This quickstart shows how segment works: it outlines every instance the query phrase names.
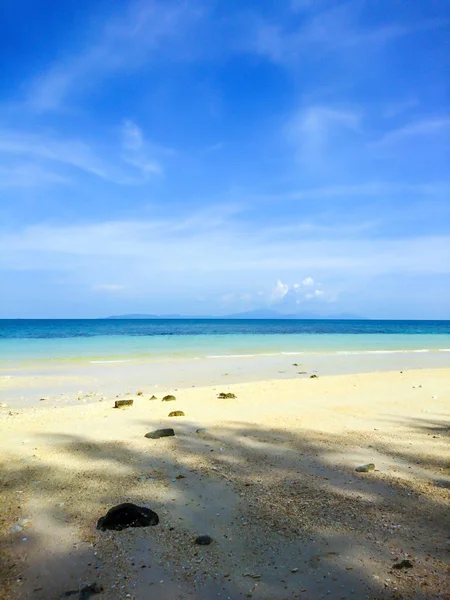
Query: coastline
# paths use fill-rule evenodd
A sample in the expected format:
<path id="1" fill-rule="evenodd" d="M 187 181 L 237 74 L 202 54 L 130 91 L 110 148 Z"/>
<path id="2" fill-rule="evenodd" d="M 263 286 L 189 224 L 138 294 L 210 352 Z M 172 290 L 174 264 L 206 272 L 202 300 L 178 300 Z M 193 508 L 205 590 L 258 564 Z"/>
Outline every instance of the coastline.
<path id="1" fill-rule="evenodd" d="M 104 399 L 84 398 L 75 405 L 35 401 L 30 408 L 0 410 L 3 502 L 1 534 L 5 557 L 1 574 L 3 598 L 46 600 L 96 582 L 104 587 L 107 600 L 146 599 L 149 593 L 166 600 L 252 597 L 267 600 L 275 598 L 443 598 L 450 593 L 446 563 L 449 487 L 448 452 L 450 368 L 425 368 L 429 354 L 407 355 L 409 365 L 420 364 L 416 370 L 393 370 L 392 355 L 370 356 L 370 372 L 331 374 L 312 357 L 307 376 L 293 376 L 295 359 L 284 355 L 285 372 L 276 380 L 265 363 L 258 368 L 262 379 L 229 383 L 225 374 L 212 386 L 153 385 L 149 372 L 143 396 L 136 395 L 143 378 L 128 390 L 111 382 L 111 395 Z M 128 501 L 148 506 L 160 515 L 158 527 L 103 533 L 95 529 L 96 520 L 115 504 Z M 175 427 L 175 437 L 158 440 L 146 439 L 143 434 L 160 427 Z M 116 395 L 135 400 L 132 409 L 113 409 Z M 210 534 L 215 543 L 204 548 L 193 545 L 194 536 Z M 373 462 L 377 469 L 367 474 L 355 473 L 355 466 Z M 249 359 L 239 360 L 244 376 L 252 376 Z M 392 566 L 407 559 L 414 567 L 403 570 Z M 184 410 L 186 417 L 169 419 L 171 410 Z M 175 402 L 160 402 L 165 391 L 176 396 Z M 220 400 L 218 392 L 233 392 L 237 398 Z M 120 365 L 109 365 L 104 371 L 107 380 Z M 58 376 L 53 373 L 43 386 L 56 385 Z M 79 373 L 73 375 L 80 389 L 85 386 Z M 318 379 L 309 379 L 313 370 L 318 370 Z M 391 370 L 380 369 L 391 360 Z M 150 363 L 142 363 L 142 376 Z M 114 374 L 121 380 L 123 371 Z"/>
<path id="2" fill-rule="evenodd" d="M 40 398 L 45 398 L 53 406 L 97 402 L 101 399 L 110 400 L 118 394 L 134 393 L 138 388 L 148 392 L 181 388 L 236 384 L 268 380 L 305 379 L 313 375 L 323 376 L 421 369 L 450 369 L 450 352 L 417 350 L 408 351 L 382 351 L 325 353 L 301 353 L 265 354 L 246 356 L 215 356 L 207 358 L 149 359 L 131 357 L 125 360 L 91 360 L 85 357 L 74 360 L 47 360 L 10 363 L 0 362 L 0 401 L 15 409 L 40 405 Z"/>

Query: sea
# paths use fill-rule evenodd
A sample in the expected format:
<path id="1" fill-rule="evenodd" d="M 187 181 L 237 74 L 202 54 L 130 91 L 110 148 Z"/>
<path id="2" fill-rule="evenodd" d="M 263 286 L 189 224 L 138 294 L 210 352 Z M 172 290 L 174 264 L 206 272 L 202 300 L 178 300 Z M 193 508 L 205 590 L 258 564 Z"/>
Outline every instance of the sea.
<path id="1" fill-rule="evenodd" d="M 310 355 L 323 354 L 334 355 L 414 353 L 450 353 L 450 321 L 368 320 L 294 320 L 166 319 L 93 319 L 20 320 L 0 320 L 0 364 L 44 361 L 80 361 L 94 363 L 122 362 L 135 360 L 198 359 L 242 358 L 255 356 Z"/>

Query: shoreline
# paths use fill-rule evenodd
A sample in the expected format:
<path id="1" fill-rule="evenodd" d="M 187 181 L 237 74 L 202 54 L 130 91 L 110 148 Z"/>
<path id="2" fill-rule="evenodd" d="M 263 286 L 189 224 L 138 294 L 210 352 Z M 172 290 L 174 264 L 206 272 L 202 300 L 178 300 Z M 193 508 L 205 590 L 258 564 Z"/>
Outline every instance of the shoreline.
<path id="1" fill-rule="evenodd" d="M 116 393 L 104 401 L 71 405 L 44 403 L 25 411 L 1 411 L 2 510 L 0 522 L 4 570 L 0 572 L 4 600 L 47 600 L 96 582 L 109 600 L 145 600 L 151 594 L 166 600 L 252 597 L 261 600 L 277 598 L 334 598 L 389 599 L 396 596 L 421 600 L 440 599 L 449 593 L 446 562 L 450 474 L 447 460 L 450 425 L 450 369 L 424 369 L 283 379 L 169 389 L 177 398 L 172 402 L 161 402 L 165 388 L 156 391 L 157 400 L 150 401 L 150 390 L 128 396 L 135 404 L 128 410 L 113 409 Z M 124 501 L 155 509 L 161 520 L 157 527 L 102 533 L 95 529 L 96 522 L 109 508 Z M 176 436 L 153 441 L 144 437 L 146 432 L 163 427 L 174 427 Z M 192 543 L 196 535 L 212 535 L 213 545 L 202 548 Z M 374 462 L 375 471 L 365 474 L 355 473 L 355 467 Z M 403 571 L 392 567 L 405 559 L 414 566 Z M 237 398 L 219 400 L 218 392 L 233 392 Z M 168 418 L 169 411 L 184 410 L 186 417 Z"/>
<path id="2" fill-rule="evenodd" d="M 47 364 L 35 363 L 8 368 L 0 368 L 0 401 L 13 409 L 41 405 L 41 397 L 54 406 L 96 402 L 114 397 L 118 394 L 130 394 L 139 389 L 149 393 L 162 390 L 219 385 L 227 385 L 251 382 L 257 383 L 266 380 L 306 379 L 312 375 L 322 376 L 397 371 L 419 369 L 450 369 L 450 352 L 432 352 L 412 351 L 408 352 L 391 352 L 344 354 L 286 354 L 167 360 L 127 360 L 123 362 L 51 361 Z"/>

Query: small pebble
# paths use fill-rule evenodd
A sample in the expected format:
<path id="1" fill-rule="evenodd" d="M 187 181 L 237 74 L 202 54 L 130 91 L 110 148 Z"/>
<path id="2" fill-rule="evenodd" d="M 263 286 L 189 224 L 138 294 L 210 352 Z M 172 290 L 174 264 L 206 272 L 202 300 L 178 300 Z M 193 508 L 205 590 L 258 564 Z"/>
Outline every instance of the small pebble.
<path id="1" fill-rule="evenodd" d="M 213 541 L 211 537 L 207 535 L 201 535 L 196 538 L 194 542 L 197 545 L 210 545 Z"/>
<path id="2" fill-rule="evenodd" d="M 375 470 L 375 464 L 371 463 L 370 463 L 356 467 L 355 471 L 358 472 L 367 473 Z"/>

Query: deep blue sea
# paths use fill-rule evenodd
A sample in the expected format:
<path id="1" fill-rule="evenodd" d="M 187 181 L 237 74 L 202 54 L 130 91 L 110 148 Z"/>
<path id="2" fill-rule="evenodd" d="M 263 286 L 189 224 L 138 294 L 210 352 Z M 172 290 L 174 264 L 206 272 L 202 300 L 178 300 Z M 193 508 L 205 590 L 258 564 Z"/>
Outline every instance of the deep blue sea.
<path id="1" fill-rule="evenodd" d="M 88 360 L 93 361 L 131 360 L 137 358 L 212 358 L 224 356 L 244 356 L 262 354 L 313 354 L 406 352 L 450 352 L 450 321 L 312 320 L 277 320 L 161 319 L 106 319 L 102 320 L 0 320 L 0 361 L 29 361 L 55 359 Z"/>

